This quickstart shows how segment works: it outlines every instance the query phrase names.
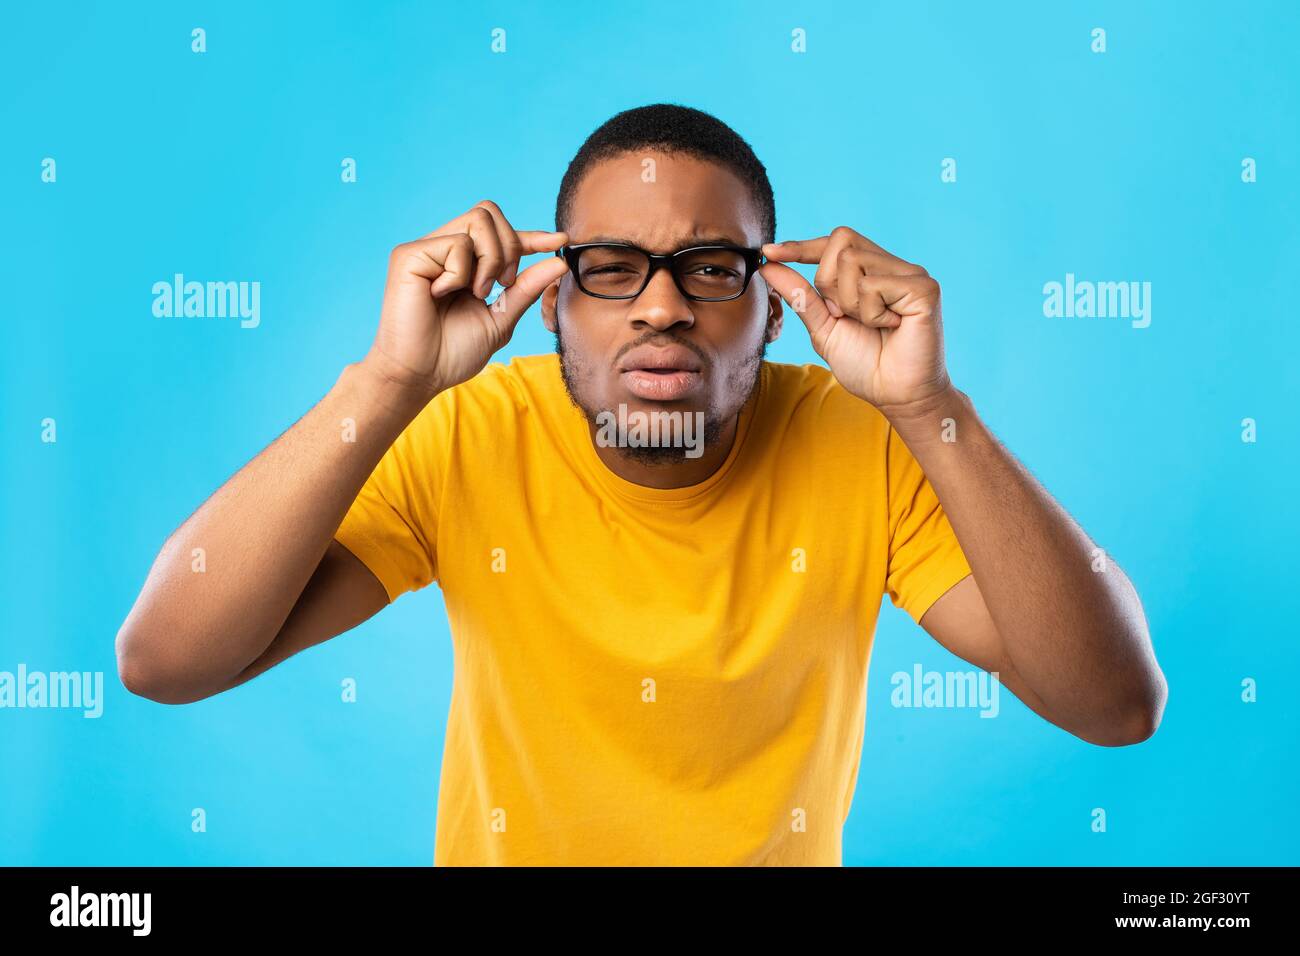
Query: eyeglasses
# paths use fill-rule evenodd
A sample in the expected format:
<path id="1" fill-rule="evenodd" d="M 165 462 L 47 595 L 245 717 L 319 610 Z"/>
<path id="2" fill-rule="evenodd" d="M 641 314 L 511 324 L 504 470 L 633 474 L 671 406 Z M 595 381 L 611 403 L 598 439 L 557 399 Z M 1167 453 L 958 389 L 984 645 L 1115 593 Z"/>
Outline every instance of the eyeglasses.
<path id="1" fill-rule="evenodd" d="M 587 243 L 563 247 L 554 254 L 566 260 L 579 289 L 587 295 L 604 299 L 634 299 L 647 287 L 656 270 L 668 267 L 678 289 L 688 300 L 713 302 L 733 300 L 744 294 L 752 277 L 763 261 L 762 250 L 726 244 L 696 246 L 666 255 L 656 255 L 631 244 L 619 243 Z"/>

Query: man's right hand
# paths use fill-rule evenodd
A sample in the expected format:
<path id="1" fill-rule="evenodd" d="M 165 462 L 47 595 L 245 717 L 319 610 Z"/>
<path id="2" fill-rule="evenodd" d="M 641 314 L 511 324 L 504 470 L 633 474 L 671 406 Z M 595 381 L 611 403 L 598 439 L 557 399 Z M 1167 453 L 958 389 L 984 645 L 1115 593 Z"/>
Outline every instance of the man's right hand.
<path id="1" fill-rule="evenodd" d="M 386 380 L 427 400 L 441 391 L 471 378 L 484 368 L 491 356 L 508 342 L 520 317 L 540 296 L 544 289 L 567 271 L 567 262 L 553 255 L 518 273 L 520 257 L 534 253 L 555 251 L 565 244 L 568 236 L 563 232 L 515 231 L 496 204 L 487 199 L 425 237 L 396 246 L 391 255 L 379 329 L 369 354 L 362 360 Z M 485 300 L 496 280 L 505 288 L 490 305 Z"/>

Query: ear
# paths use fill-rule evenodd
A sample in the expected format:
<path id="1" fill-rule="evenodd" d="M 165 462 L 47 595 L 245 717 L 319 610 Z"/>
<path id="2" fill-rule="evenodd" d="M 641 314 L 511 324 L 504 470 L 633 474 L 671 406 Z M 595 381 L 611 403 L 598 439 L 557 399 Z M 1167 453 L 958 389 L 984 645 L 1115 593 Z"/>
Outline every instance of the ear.
<path id="1" fill-rule="evenodd" d="M 563 277 L 561 277 L 546 287 L 543 291 L 541 298 L 542 317 L 545 328 L 553 334 L 557 332 L 558 326 L 558 313 L 556 308 L 560 283 Z"/>
<path id="2" fill-rule="evenodd" d="M 780 294 L 769 285 L 768 292 L 769 315 L 765 335 L 765 341 L 769 343 L 776 341 L 780 334 L 783 326 L 783 300 Z"/>

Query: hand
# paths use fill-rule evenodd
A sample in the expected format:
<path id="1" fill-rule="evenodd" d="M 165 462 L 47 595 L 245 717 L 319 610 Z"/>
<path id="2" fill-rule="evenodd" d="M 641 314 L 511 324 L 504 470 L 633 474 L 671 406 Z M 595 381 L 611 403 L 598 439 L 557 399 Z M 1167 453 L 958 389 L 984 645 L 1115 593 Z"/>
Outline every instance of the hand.
<path id="1" fill-rule="evenodd" d="M 828 236 L 807 240 L 763 245 L 762 250 L 768 260 L 758 271 L 802 319 L 810 334 L 814 350 L 826 361 L 837 380 L 849 391 L 891 415 L 918 408 L 953 388 L 944 365 L 939 284 L 922 267 L 899 259 L 848 227 L 838 227 Z M 783 261 L 818 265 L 813 286 Z"/>
<path id="2" fill-rule="evenodd" d="M 495 203 L 485 200 L 425 237 L 399 245 L 392 251 L 378 333 L 365 362 L 375 367 L 385 379 L 428 398 L 479 373 L 493 354 L 508 342 L 520 317 L 540 296 L 543 290 L 567 271 L 567 263 L 554 255 L 518 273 L 520 256 L 557 250 L 568 240 L 563 232 L 515 231 Z M 496 279 L 505 288 L 490 306 L 485 301 Z"/>

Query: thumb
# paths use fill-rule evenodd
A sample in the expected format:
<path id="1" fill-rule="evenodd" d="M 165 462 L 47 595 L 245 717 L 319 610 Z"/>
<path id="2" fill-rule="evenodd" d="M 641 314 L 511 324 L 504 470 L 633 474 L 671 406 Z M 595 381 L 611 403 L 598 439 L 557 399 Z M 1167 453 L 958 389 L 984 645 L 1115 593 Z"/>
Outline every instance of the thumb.
<path id="1" fill-rule="evenodd" d="M 815 350 L 822 355 L 825 341 L 837 320 L 830 312 L 825 301 L 811 284 L 797 271 L 784 264 L 770 260 L 758 269 L 765 281 L 776 290 L 803 322 L 809 333 Z"/>
<path id="2" fill-rule="evenodd" d="M 499 324 L 503 324 L 511 330 L 522 316 L 538 299 L 546 288 L 568 271 L 567 261 L 559 257 L 552 257 L 536 263 L 519 273 L 515 281 L 501 292 L 489 307 Z"/>

